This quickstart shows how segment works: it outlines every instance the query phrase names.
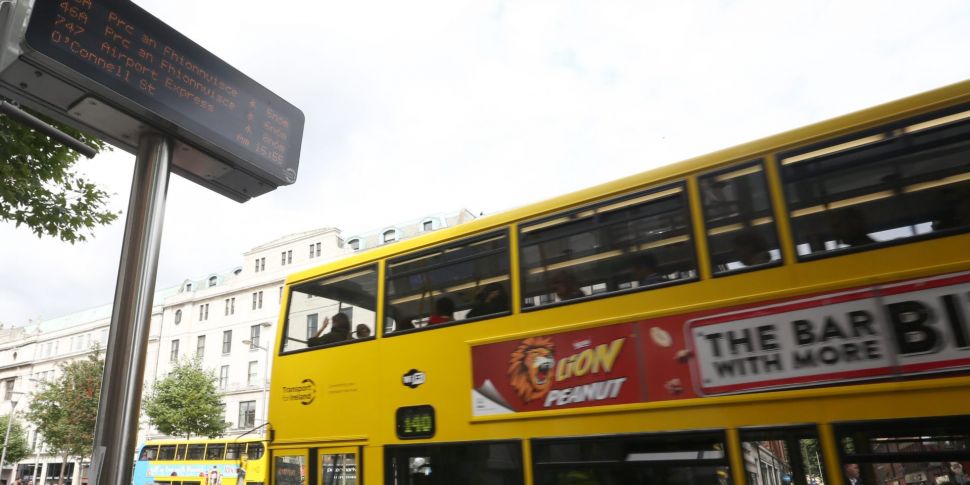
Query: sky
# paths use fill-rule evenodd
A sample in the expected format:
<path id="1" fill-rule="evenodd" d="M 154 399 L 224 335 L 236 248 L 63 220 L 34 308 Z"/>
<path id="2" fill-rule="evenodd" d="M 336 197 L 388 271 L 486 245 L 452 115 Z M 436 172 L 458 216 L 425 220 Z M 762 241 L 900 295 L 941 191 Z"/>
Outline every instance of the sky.
<path id="1" fill-rule="evenodd" d="M 685 0 L 672 2 L 620 0 L 433 0 L 409 2 L 390 0 L 231 0 L 136 0 L 137 4 L 303 111 L 306 119 L 298 182 L 240 204 L 174 175 L 170 181 L 158 270 L 157 289 L 242 265 L 242 253 L 285 234 L 336 226 L 347 236 L 462 208 L 487 215 L 970 78 L 970 33 L 970 3 L 963 0 L 898 1 L 894 0 Z M 124 213 L 115 224 L 95 229 L 89 241 L 72 245 L 0 222 L 0 319 L 9 328 L 56 317 L 113 302 L 124 226 Z M 79 163 L 77 168 L 112 194 L 110 207 L 117 212 L 127 208 L 135 156 L 116 150 Z"/>

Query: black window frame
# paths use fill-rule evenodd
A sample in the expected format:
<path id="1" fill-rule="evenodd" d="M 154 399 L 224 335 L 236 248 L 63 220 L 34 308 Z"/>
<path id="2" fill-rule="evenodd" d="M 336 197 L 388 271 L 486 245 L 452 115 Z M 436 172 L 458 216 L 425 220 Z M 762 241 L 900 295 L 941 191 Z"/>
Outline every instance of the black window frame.
<path id="1" fill-rule="evenodd" d="M 283 332 L 277 348 L 278 355 L 283 356 L 293 355 L 305 352 L 337 347 L 355 343 L 373 340 L 377 338 L 377 332 L 381 326 L 381 320 L 384 310 L 380 308 L 380 294 L 382 282 L 381 276 L 381 260 L 374 260 L 313 278 L 299 283 L 286 286 L 287 296 L 287 301 L 284 312 Z M 291 323 L 290 309 L 293 302 L 293 293 L 306 285 L 311 285 L 319 281 L 359 272 L 372 269 L 375 280 L 374 309 L 374 328 L 372 333 L 368 338 L 359 339 L 351 337 L 346 340 L 315 346 L 307 346 L 299 349 L 285 350 L 284 346 L 287 340 L 293 340 L 307 344 L 300 339 L 288 336 Z M 306 329 L 304 318 L 302 330 Z M 351 332 L 355 331 L 352 327 Z"/>
<path id="2" fill-rule="evenodd" d="M 775 165 L 778 172 L 778 183 L 782 191 L 784 217 L 788 219 L 788 230 L 791 236 L 792 249 L 798 262 L 806 262 L 875 250 L 961 234 L 970 232 L 970 226 L 943 230 L 934 230 L 927 233 L 893 239 L 855 247 L 849 247 L 798 255 L 798 239 L 792 213 L 802 207 L 792 208 L 793 190 L 788 183 L 794 181 L 794 177 L 787 177 L 784 160 L 882 134 L 893 135 L 881 141 L 820 155 L 812 158 L 822 160 L 852 155 L 858 157 L 859 153 L 881 144 L 887 145 L 908 145 L 906 136 L 896 134 L 906 127 L 960 113 L 970 111 L 970 104 L 962 104 L 861 130 L 775 153 Z M 854 162 L 859 163 L 874 155 L 869 154 Z M 970 124 L 969 120 L 964 119 L 957 122 Z M 901 152 L 897 148 L 893 156 L 898 156 Z M 897 197 L 899 193 L 894 193 L 892 197 Z"/>
<path id="3" fill-rule="evenodd" d="M 597 467 L 607 467 L 615 464 L 622 468 L 633 468 L 639 463 L 663 464 L 664 467 L 688 467 L 699 466 L 722 467 L 726 469 L 728 483 L 733 483 L 731 457 L 731 448 L 726 429 L 704 429 L 700 430 L 584 436 L 533 438 L 530 443 L 532 474 L 534 483 L 540 483 L 540 479 L 545 469 L 551 470 L 573 468 L 578 466 Z M 715 444 L 720 443 L 722 449 L 694 450 L 703 453 L 709 451 L 721 451 L 721 458 L 703 458 L 662 460 L 608 460 L 600 457 L 596 459 L 565 461 L 542 461 L 547 453 L 539 449 L 543 446 L 574 443 L 580 446 L 586 446 L 587 450 L 595 448 L 599 450 L 604 449 L 598 444 L 618 442 L 623 445 L 667 442 L 674 444 L 682 444 L 689 441 Z"/>
<path id="4" fill-rule="evenodd" d="M 391 265 L 416 259 L 445 251 L 450 247 L 465 246 L 481 241 L 501 237 L 505 239 L 504 250 L 506 251 L 508 270 L 506 290 L 508 299 L 508 310 L 464 319 L 447 322 L 391 332 L 387 331 L 386 325 L 383 325 L 382 337 L 387 338 L 410 334 L 417 332 L 477 322 L 510 315 L 514 304 L 512 290 L 513 272 L 512 263 L 511 230 L 507 227 L 502 227 L 496 230 L 488 231 L 457 239 L 452 240 L 416 251 L 398 255 L 384 260 L 384 277 L 382 282 L 384 291 L 383 313 L 380 317 L 382 324 L 386 324 L 386 320 L 390 317 L 388 310 L 391 306 L 391 296 L 388 290 L 390 281 L 392 277 L 390 269 Z M 500 254 L 502 250 L 493 250 L 484 254 L 484 256 Z M 476 254 L 473 258 L 481 258 L 483 254 Z M 423 271 L 413 271 L 415 275 Z M 455 260 L 448 263 L 454 264 Z"/>
<path id="5" fill-rule="evenodd" d="M 767 169 L 767 163 L 764 156 L 742 162 L 734 163 L 714 170 L 697 173 L 696 178 L 699 192 L 701 191 L 700 184 L 702 178 L 721 175 L 760 165 L 761 179 L 767 196 L 768 210 L 772 219 L 773 232 L 780 256 L 778 260 L 770 261 L 766 263 L 720 272 L 715 272 L 710 241 L 708 211 L 702 199 L 699 204 L 704 232 L 704 238 L 707 248 L 708 263 L 712 279 L 730 276 L 779 267 L 785 264 L 784 248 L 779 225 L 779 212 L 772 197 L 771 181 Z M 783 217 L 788 217 L 787 212 Z"/>
<path id="6" fill-rule="evenodd" d="M 617 196 L 613 196 L 582 204 L 541 217 L 520 222 L 517 227 L 518 271 L 520 293 L 519 298 L 522 313 L 537 311 L 596 300 L 604 298 L 609 298 L 700 281 L 701 269 L 697 249 L 697 235 L 695 229 L 687 180 L 683 178 L 626 192 Z M 687 244 L 689 248 L 687 255 L 693 264 L 693 276 L 676 279 L 656 284 L 596 293 L 578 298 L 527 307 L 522 304 L 525 297 L 526 280 L 528 269 L 523 266 L 525 246 L 523 242 L 523 230 L 531 226 L 543 224 L 562 218 L 571 218 L 575 214 L 670 190 L 675 188 L 679 189 L 678 196 L 681 200 L 682 216 L 686 222 L 685 227 L 688 238 Z M 577 234 L 588 231 L 576 231 Z M 542 244 L 541 240 L 536 244 Z"/>
<path id="7" fill-rule="evenodd" d="M 510 456 L 518 459 L 520 482 L 502 482 L 512 485 L 525 485 L 525 471 L 527 464 L 523 459 L 523 441 L 518 439 L 502 439 L 500 440 L 462 441 L 452 442 L 431 442 L 417 443 L 411 442 L 404 444 L 387 444 L 384 448 L 384 483 L 394 483 L 394 468 L 395 450 L 415 450 L 419 452 L 426 452 L 433 456 L 430 452 L 435 448 L 448 448 L 495 445 L 510 445 L 515 448 Z M 456 477 L 446 477 L 432 483 L 453 483 Z M 436 462 L 432 461 L 431 466 L 435 466 Z"/>

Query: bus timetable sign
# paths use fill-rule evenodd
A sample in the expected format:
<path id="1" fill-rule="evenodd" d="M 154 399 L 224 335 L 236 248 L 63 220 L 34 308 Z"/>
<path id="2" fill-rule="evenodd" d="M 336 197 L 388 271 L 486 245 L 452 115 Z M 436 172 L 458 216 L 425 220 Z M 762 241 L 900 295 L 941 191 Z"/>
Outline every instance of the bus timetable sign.
<path id="1" fill-rule="evenodd" d="M 304 120 L 302 112 L 136 5 L 126 0 L 18 0 L 13 9 L 7 7 L 0 15 L 6 45 L 0 56 L 0 92 L 83 129 L 88 129 L 133 152 L 139 132 L 153 129 L 165 133 L 178 140 L 172 164 L 174 171 L 240 201 L 296 181 Z"/>

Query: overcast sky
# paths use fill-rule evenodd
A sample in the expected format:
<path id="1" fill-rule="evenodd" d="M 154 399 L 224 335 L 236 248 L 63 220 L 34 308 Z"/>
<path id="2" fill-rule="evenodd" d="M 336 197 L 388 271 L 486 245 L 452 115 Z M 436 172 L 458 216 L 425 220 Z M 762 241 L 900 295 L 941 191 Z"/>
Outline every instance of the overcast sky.
<path id="1" fill-rule="evenodd" d="M 298 182 L 240 205 L 174 175 L 170 186 L 157 283 L 158 289 L 242 265 L 242 252 L 286 234 L 327 226 L 340 227 L 346 236 L 461 208 L 492 213 L 970 78 L 970 1 L 782 1 L 514 0 L 366 1 L 140 0 L 135 2 L 305 112 L 306 122 Z M 112 302 L 124 223 L 123 218 L 111 226 L 98 229 L 90 242 L 73 245 L 33 236 L 27 229 L 0 223 L 0 323 L 19 326 Z M 118 150 L 81 163 L 79 169 L 113 193 L 112 208 L 126 210 L 134 156 Z"/>

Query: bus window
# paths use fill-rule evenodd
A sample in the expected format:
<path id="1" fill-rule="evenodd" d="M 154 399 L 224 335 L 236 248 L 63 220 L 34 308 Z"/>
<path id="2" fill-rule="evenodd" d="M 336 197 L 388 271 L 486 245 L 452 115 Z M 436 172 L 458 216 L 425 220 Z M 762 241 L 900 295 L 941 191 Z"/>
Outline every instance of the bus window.
<path id="1" fill-rule="evenodd" d="M 495 233 L 464 240 L 388 261 L 387 270 L 387 332 L 407 330 L 419 326 L 433 325 L 475 318 L 501 315 L 510 311 L 509 266 L 508 237 L 506 233 Z"/>
<path id="2" fill-rule="evenodd" d="M 377 287 L 377 268 L 375 264 L 365 267 L 334 275 L 298 285 L 291 289 L 282 350 L 286 352 L 325 345 L 330 345 L 353 341 L 357 335 L 374 335 Z"/>
<path id="3" fill-rule="evenodd" d="M 225 447 L 225 443 L 209 443 L 206 448 L 206 459 L 211 460 L 219 460 L 223 459 L 224 455 Z"/>
<path id="4" fill-rule="evenodd" d="M 187 448 L 186 456 L 186 460 L 202 460 L 204 457 L 205 444 L 190 444 Z"/>
<path id="5" fill-rule="evenodd" d="M 176 447 L 175 455 L 174 459 L 177 460 L 184 460 L 184 458 L 186 451 L 186 445 L 184 444 L 177 444 Z"/>
<path id="6" fill-rule="evenodd" d="M 294 455 L 290 456 L 275 456 L 275 480 L 272 482 L 278 485 L 305 485 L 306 481 L 305 470 L 306 464 L 306 460 L 305 456 L 299 455 Z"/>
<path id="7" fill-rule="evenodd" d="M 782 484 L 805 485 L 817 485 L 825 482 L 826 476 L 816 428 L 740 430 L 740 435 L 745 467 L 745 477 L 748 485 L 775 485 Z"/>
<path id="8" fill-rule="evenodd" d="M 780 261 L 781 257 L 770 198 L 761 161 L 735 166 L 699 177 L 699 183 L 712 270 L 715 275 L 753 267 L 761 266 Z"/>
<path id="9" fill-rule="evenodd" d="M 263 456 L 264 450 L 262 443 L 249 443 L 248 447 L 247 454 L 248 459 L 253 460 L 261 458 Z"/>
<path id="10" fill-rule="evenodd" d="M 158 460 L 175 460 L 175 453 L 176 445 L 163 445 L 159 447 Z"/>
<path id="11" fill-rule="evenodd" d="M 144 446 L 140 455 L 139 456 L 139 460 L 155 460 L 158 452 L 158 446 L 152 445 Z"/>
<path id="12" fill-rule="evenodd" d="M 226 443 L 226 449 L 225 460 L 235 460 L 240 458 L 242 452 L 245 451 L 245 443 Z"/>
<path id="13" fill-rule="evenodd" d="M 358 485 L 358 470 L 357 466 L 356 455 L 352 453 L 341 453 L 339 454 L 322 454 L 320 459 L 321 467 L 321 475 L 323 478 L 323 485 Z"/>
<path id="14" fill-rule="evenodd" d="M 725 452 L 725 436 L 721 433 L 685 434 L 679 432 L 659 435 L 626 436 L 565 439 L 538 439 L 533 441 L 534 483 L 538 485 L 556 485 L 576 483 L 604 483 L 611 484 L 644 483 L 655 485 L 691 485 L 696 484 L 727 485 L 730 481 L 728 458 Z"/>
<path id="15" fill-rule="evenodd" d="M 448 484 L 455 483 L 455 477 L 475 477 L 478 483 L 498 483 L 512 485 L 524 483 L 521 445 L 517 442 L 484 442 L 477 443 L 443 444 L 407 446 L 386 446 L 385 451 L 385 483 L 395 483 L 416 485 L 427 484 Z"/>
<path id="16" fill-rule="evenodd" d="M 778 155 L 798 256 L 825 254 L 851 248 L 872 246 L 915 237 L 952 234 L 970 229 L 970 111 L 964 106 L 955 110 L 910 120 Z"/>
<path id="17" fill-rule="evenodd" d="M 876 421 L 835 425 L 836 437 L 841 446 L 840 453 L 843 477 L 846 485 L 872 485 L 876 484 L 901 485 L 961 485 L 970 483 L 970 416 L 961 416 L 898 421 Z"/>
<path id="18" fill-rule="evenodd" d="M 520 231 L 524 308 L 619 291 L 666 284 L 697 277 L 696 260 L 691 239 L 690 218 L 684 184 L 679 183 L 619 197 L 523 224 Z"/>

